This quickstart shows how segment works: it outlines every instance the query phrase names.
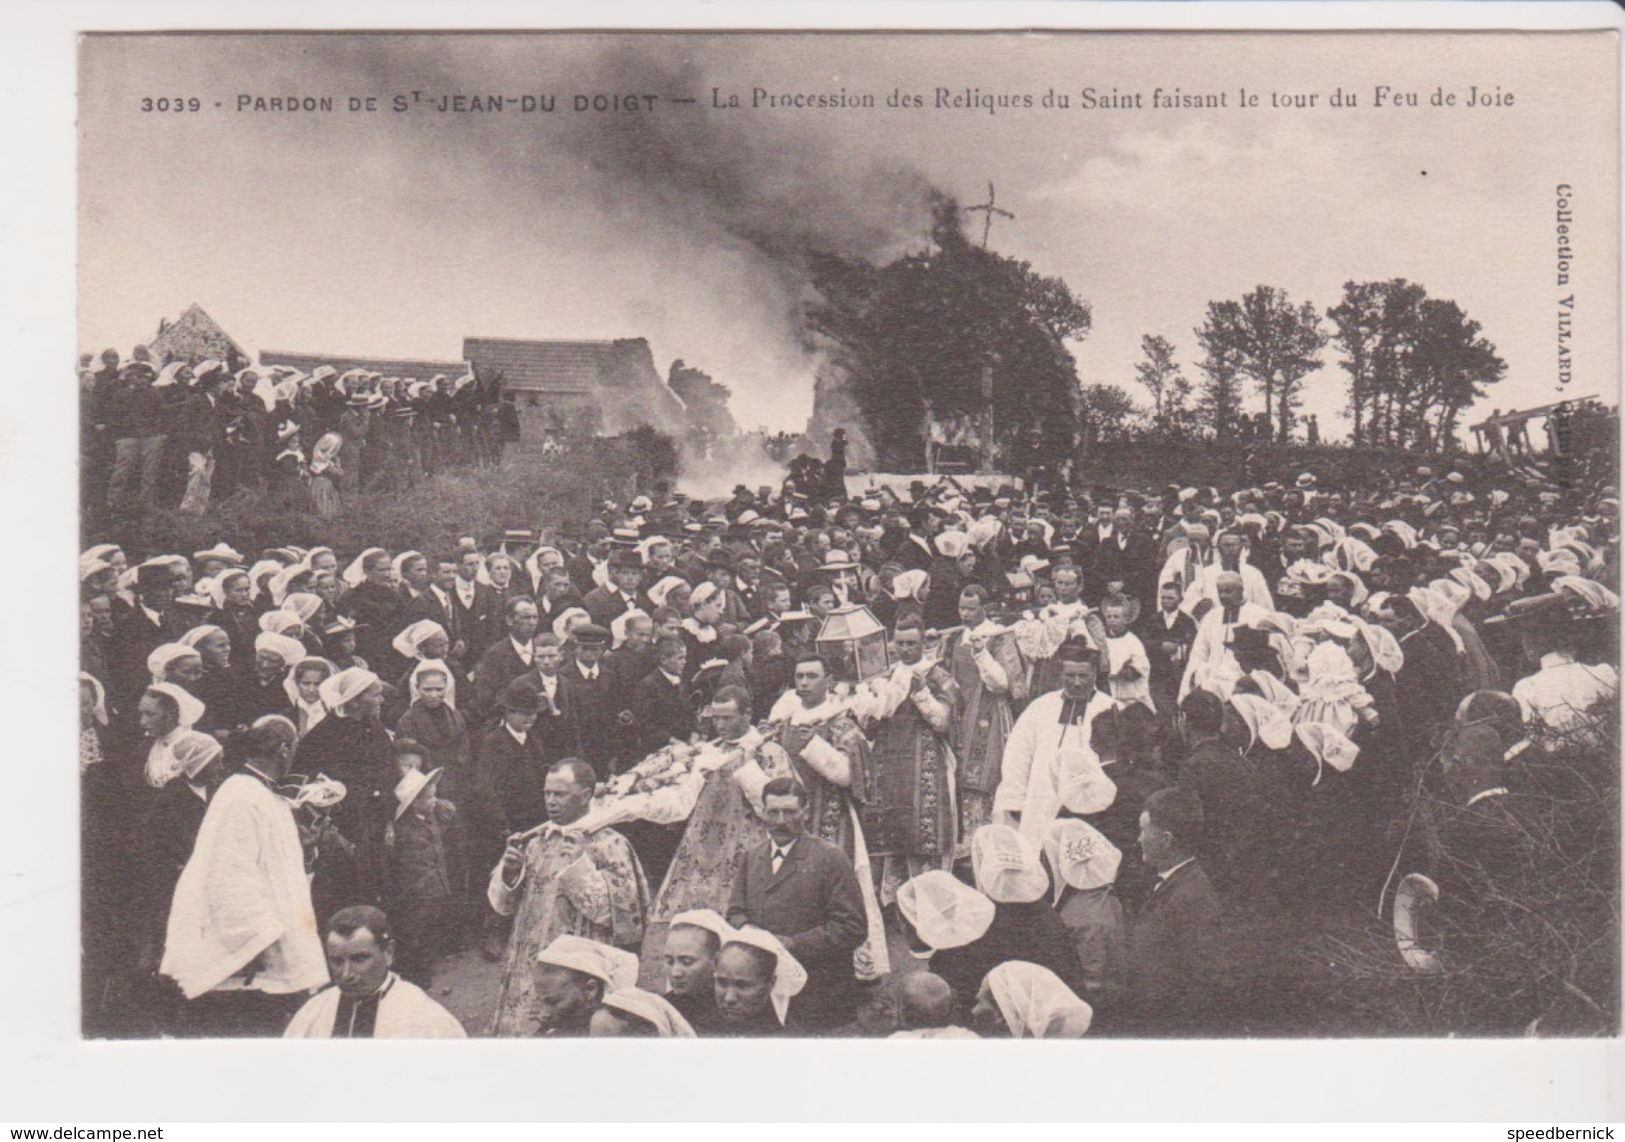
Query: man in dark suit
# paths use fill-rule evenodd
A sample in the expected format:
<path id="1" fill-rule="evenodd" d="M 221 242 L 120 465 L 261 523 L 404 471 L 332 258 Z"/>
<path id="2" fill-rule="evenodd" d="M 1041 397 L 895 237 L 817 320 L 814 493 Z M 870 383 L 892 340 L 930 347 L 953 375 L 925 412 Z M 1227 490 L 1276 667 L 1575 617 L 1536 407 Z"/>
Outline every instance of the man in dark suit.
<path id="1" fill-rule="evenodd" d="M 437 558 L 431 563 L 425 558 L 425 567 L 429 569 L 431 577 L 427 583 L 407 600 L 407 613 L 409 621 L 428 619 L 440 624 L 454 643 L 453 657 L 455 657 L 455 645 L 461 637 L 454 627 L 454 619 L 451 604 L 451 594 L 456 576 L 458 556 L 444 555 Z"/>
<path id="2" fill-rule="evenodd" d="M 1098 549 L 1097 558 L 1107 594 L 1120 591 L 1138 600 L 1144 608 L 1150 609 L 1156 578 L 1160 567 L 1155 542 L 1134 527 L 1134 512 L 1126 506 L 1117 509 L 1113 515 L 1112 534 Z"/>
<path id="3" fill-rule="evenodd" d="M 113 680 L 115 685 L 114 702 L 119 709 L 130 711 L 151 679 L 146 659 L 156 647 L 172 640 L 168 615 L 174 600 L 172 572 L 167 565 L 145 564 L 137 568 L 136 594 L 137 605 L 123 610 L 116 620 L 111 643 Z"/>
<path id="4" fill-rule="evenodd" d="M 496 820 L 503 836 L 529 829 L 548 819 L 543 796 L 543 787 L 548 766 L 539 737 L 533 730 L 542 707 L 536 690 L 516 682 L 505 689 L 499 700 L 503 720 L 482 739 L 477 757 L 478 784 L 491 790 Z"/>
<path id="5" fill-rule="evenodd" d="M 1211 1030 L 1209 1020 L 1223 984 L 1220 931 L 1222 911 L 1219 899 L 1195 854 L 1202 841 L 1203 811 L 1199 797 L 1177 786 L 1153 792 L 1146 800 L 1140 816 L 1139 845 L 1143 862 L 1157 875 L 1131 929 L 1129 958 L 1130 986 L 1124 1020 L 1136 1035 L 1199 1035 Z"/>
<path id="6" fill-rule="evenodd" d="M 1150 668 L 1150 685 L 1159 723 L 1165 733 L 1172 725 L 1178 699 L 1178 691 L 1197 632 L 1196 621 L 1179 607 L 1183 596 L 1176 583 L 1166 583 L 1158 589 L 1155 604 L 1145 606 L 1136 624 L 1136 633 L 1145 648 Z"/>
<path id="7" fill-rule="evenodd" d="M 648 615 L 630 617 L 623 625 L 624 642 L 604 657 L 600 672 L 606 677 L 613 728 L 611 734 L 615 760 L 610 770 L 616 772 L 640 758 L 635 756 L 642 737 L 632 709 L 638 685 L 658 666 L 658 656 L 654 643 L 653 622 Z"/>
<path id="8" fill-rule="evenodd" d="M 773 933 L 807 971 L 808 983 L 791 1005 L 790 1020 L 803 1031 L 828 1031 L 851 1021 L 855 997 L 853 954 L 864 941 L 867 930 L 863 901 L 855 872 L 840 847 L 805 834 L 808 799 L 805 789 L 789 777 L 780 777 L 766 783 L 762 796 L 769 841 L 746 853 L 733 885 L 727 918 L 735 926 L 755 925 Z"/>
<path id="9" fill-rule="evenodd" d="M 607 629 L 619 615 L 637 607 L 637 595 L 643 572 L 641 560 L 635 551 L 619 550 L 612 555 L 609 562 L 609 576 L 611 583 L 610 587 L 597 586 L 585 596 L 583 604 L 593 623 Z"/>
<path id="10" fill-rule="evenodd" d="M 1211 691 L 1193 690 L 1179 707 L 1186 750 L 1176 769 L 1177 785 L 1195 795 L 1203 810 L 1202 842 L 1196 849 L 1221 898 L 1235 907 L 1247 907 L 1249 894 L 1273 882 L 1280 868 L 1282 825 L 1280 807 L 1285 796 L 1273 790 L 1269 772 L 1257 761 L 1241 753 L 1223 734 L 1225 702 Z"/>
<path id="11" fill-rule="evenodd" d="M 454 643 L 461 642 L 464 646 L 462 662 L 476 663 L 489 646 L 501 636 L 502 614 L 494 589 L 477 581 L 482 559 L 477 552 L 460 552 L 448 593 Z"/>
<path id="12" fill-rule="evenodd" d="M 609 773 L 614 744 L 612 730 L 615 723 L 611 692 L 611 681 L 603 660 L 610 638 L 610 631 L 593 624 L 576 627 L 573 636 L 575 651 L 571 661 L 565 663 L 560 669 L 560 704 L 575 742 L 573 755 L 586 760 L 599 773 Z"/>
<path id="13" fill-rule="evenodd" d="M 554 623 L 570 608 L 584 608 L 583 598 L 576 591 L 570 579 L 569 572 L 562 566 L 544 568 L 542 575 L 542 593 L 536 597 L 540 629 L 552 630 Z"/>
<path id="14" fill-rule="evenodd" d="M 503 617 L 507 635 L 486 649 L 474 669 L 474 705 L 472 711 L 464 711 L 471 723 L 492 724 L 499 715 L 497 698 L 511 682 L 531 669 L 533 660 L 533 643 L 538 623 L 537 606 L 529 596 L 517 595 L 507 601 Z"/>
<path id="15" fill-rule="evenodd" d="M 1073 544 L 1077 561 L 1084 571 L 1084 598 L 1097 603 L 1105 592 L 1110 558 L 1109 547 L 1115 542 L 1114 513 L 1112 503 L 1103 500 L 1096 507 L 1096 519 L 1084 525 Z"/>
<path id="16" fill-rule="evenodd" d="M 688 650 L 680 637 L 666 636 L 656 643 L 658 665 L 638 685 L 634 693 L 631 709 L 639 739 L 638 746 L 642 757 L 664 746 L 672 739 L 687 740 L 695 729 L 695 717 L 689 685 L 684 679 Z"/>

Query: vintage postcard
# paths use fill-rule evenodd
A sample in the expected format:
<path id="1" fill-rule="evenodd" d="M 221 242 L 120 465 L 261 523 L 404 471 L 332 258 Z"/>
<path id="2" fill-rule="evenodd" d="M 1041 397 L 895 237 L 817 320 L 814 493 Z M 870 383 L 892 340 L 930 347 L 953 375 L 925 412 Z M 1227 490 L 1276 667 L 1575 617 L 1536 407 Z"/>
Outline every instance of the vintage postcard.
<path id="1" fill-rule="evenodd" d="M 87 1040 L 620 1037 L 852 1040 L 989 1040 L 1607 1038 L 1619 1034 L 1619 41 L 1607 24 L 1561 30 L 231 31 L 88 31 L 78 39 L 79 1031 Z"/>

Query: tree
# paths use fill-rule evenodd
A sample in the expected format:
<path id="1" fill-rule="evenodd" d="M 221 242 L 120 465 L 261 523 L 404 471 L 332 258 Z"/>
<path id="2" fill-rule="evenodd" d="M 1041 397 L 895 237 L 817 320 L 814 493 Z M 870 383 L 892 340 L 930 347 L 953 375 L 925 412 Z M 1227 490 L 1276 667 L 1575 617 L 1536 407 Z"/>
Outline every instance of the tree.
<path id="1" fill-rule="evenodd" d="M 1066 343 L 1088 334 L 1091 311 L 1061 280 L 1036 274 L 1029 264 L 982 249 L 964 238 L 956 204 L 944 199 L 935 208 L 929 246 L 882 266 L 829 254 L 814 255 L 811 263 L 818 300 L 807 310 L 808 326 L 820 340 L 830 366 L 854 398 L 881 467 L 901 470 L 922 465 L 928 424 L 958 421 L 1013 468 L 1053 463 L 1069 455 L 1075 445 L 1080 401 L 1076 364 Z"/>
<path id="2" fill-rule="evenodd" d="M 1130 422 L 1141 415 L 1141 409 L 1135 405 L 1127 391 L 1117 385 L 1093 384 L 1084 388 L 1081 399 L 1081 415 L 1087 431 L 1096 439 L 1115 439 L 1123 436 Z"/>
<path id="3" fill-rule="evenodd" d="M 1198 366 L 1204 377 L 1196 408 L 1197 419 L 1211 430 L 1215 439 L 1222 441 L 1229 438 L 1241 415 L 1240 370 L 1233 350 L 1211 335 L 1206 326 L 1196 331 L 1205 354 Z"/>
<path id="4" fill-rule="evenodd" d="M 1429 298 L 1424 287 L 1401 278 L 1375 282 L 1345 282 L 1343 303 L 1328 311 L 1349 379 L 1349 411 L 1354 421 L 1356 442 L 1385 447 L 1421 446 L 1432 440 L 1446 448 L 1453 447 L 1461 411 L 1504 375 L 1505 365 L 1490 342 L 1480 336 L 1480 327 L 1452 301 Z"/>
<path id="5" fill-rule="evenodd" d="M 1224 359 L 1232 362 L 1239 373 L 1253 380 L 1264 397 L 1265 415 L 1278 425 L 1279 440 L 1289 440 L 1297 409 L 1301 406 L 1300 386 L 1304 377 L 1320 367 L 1320 353 L 1328 340 L 1320 325 L 1319 311 L 1309 302 L 1294 307 L 1285 291 L 1261 284 L 1238 301 L 1209 303 L 1207 322 L 1203 330 L 1205 344 L 1209 342 L 1222 346 Z"/>
<path id="6" fill-rule="evenodd" d="M 689 425 L 717 436 L 728 436 L 737 433 L 737 426 L 728 407 L 732 393 L 728 387 L 714 381 L 711 376 L 699 369 L 687 366 L 682 359 L 674 360 L 669 373 L 668 385 L 686 403 Z"/>
<path id="7" fill-rule="evenodd" d="M 1160 424 L 1164 417 L 1164 399 L 1174 380 L 1179 374 L 1179 367 L 1173 358 L 1174 350 L 1172 343 L 1160 335 L 1142 335 L 1141 346 L 1146 359 L 1135 364 L 1136 380 L 1151 394 L 1153 418 Z"/>
<path id="8" fill-rule="evenodd" d="M 1146 359 L 1135 365 L 1136 379 L 1152 396 L 1152 420 L 1157 430 L 1175 437 L 1187 437 L 1194 434 L 1196 417 L 1190 403 L 1194 390 L 1174 358 L 1173 344 L 1160 335 L 1144 335 L 1141 343 Z"/>

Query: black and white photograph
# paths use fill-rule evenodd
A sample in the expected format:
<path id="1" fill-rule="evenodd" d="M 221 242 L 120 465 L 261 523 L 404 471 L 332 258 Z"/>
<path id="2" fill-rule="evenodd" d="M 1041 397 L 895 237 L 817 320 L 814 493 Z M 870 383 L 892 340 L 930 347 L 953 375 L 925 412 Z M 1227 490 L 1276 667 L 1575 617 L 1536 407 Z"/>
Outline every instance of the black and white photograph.
<path id="1" fill-rule="evenodd" d="M 77 42 L 78 945 L 79 1033 L 85 1040 L 591 1038 L 914 1040 L 1580 1039 L 1620 1033 L 1619 458 L 1619 45 L 1616 31 L 86 31 Z"/>

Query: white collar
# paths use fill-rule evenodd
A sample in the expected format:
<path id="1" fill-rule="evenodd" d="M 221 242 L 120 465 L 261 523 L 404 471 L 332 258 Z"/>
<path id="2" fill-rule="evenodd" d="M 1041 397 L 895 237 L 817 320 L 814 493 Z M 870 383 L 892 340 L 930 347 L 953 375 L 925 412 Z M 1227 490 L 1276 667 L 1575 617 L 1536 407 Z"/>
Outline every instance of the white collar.
<path id="1" fill-rule="evenodd" d="M 582 663 L 578 660 L 575 665 L 582 678 L 587 680 L 591 680 L 597 677 L 599 667 L 596 665 L 590 667 Z"/>
<path id="2" fill-rule="evenodd" d="M 523 643 L 509 635 L 510 642 L 518 656 L 529 664 L 533 651 L 533 645 L 530 643 Z"/>
<path id="3" fill-rule="evenodd" d="M 1539 665 L 1541 670 L 1551 669 L 1561 665 L 1572 664 L 1576 661 L 1572 653 L 1564 651 L 1553 651 L 1545 654 L 1541 657 Z"/>
<path id="4" fill-rule="evenodd" d="M 150 621 L 156 625 L 161 625 L 162 619 L 160 613 L 152 610 L 146 606 L 144 602 L 138 602 L 138 606 Z"/>
<path id="5" fill-rule="evenodd" d="M 680 676 L 672 674 L 667 671 L 662 667 L 657 667 L 660 674 L 669 682 L 674 686 L 678 686 L 682 683 Z"/>
<path id="6" fill-rule="evenodd" d="M 1195 856 L 1191 856 L 1180 862 L 1165 872 L 1159 873 L 1159 882 L 1165 883 L 1178 871 L 1195 860 Z"/>
<path id="7" fill-rule="evenodd" d="M 509 734 L 517 743 L 522 745 L 526 743 L 528 736 L 528 732 L 515 731 L 510 724 L 509 725 L 504 718 L 503 725 Z"/>
<path id="8" fill-rule="evenodd" d="M 459 577 L 455 581 L 456 588 L 459 595 L 473 595 L 477 587 L 477 581 L 467 581 Z"/>

